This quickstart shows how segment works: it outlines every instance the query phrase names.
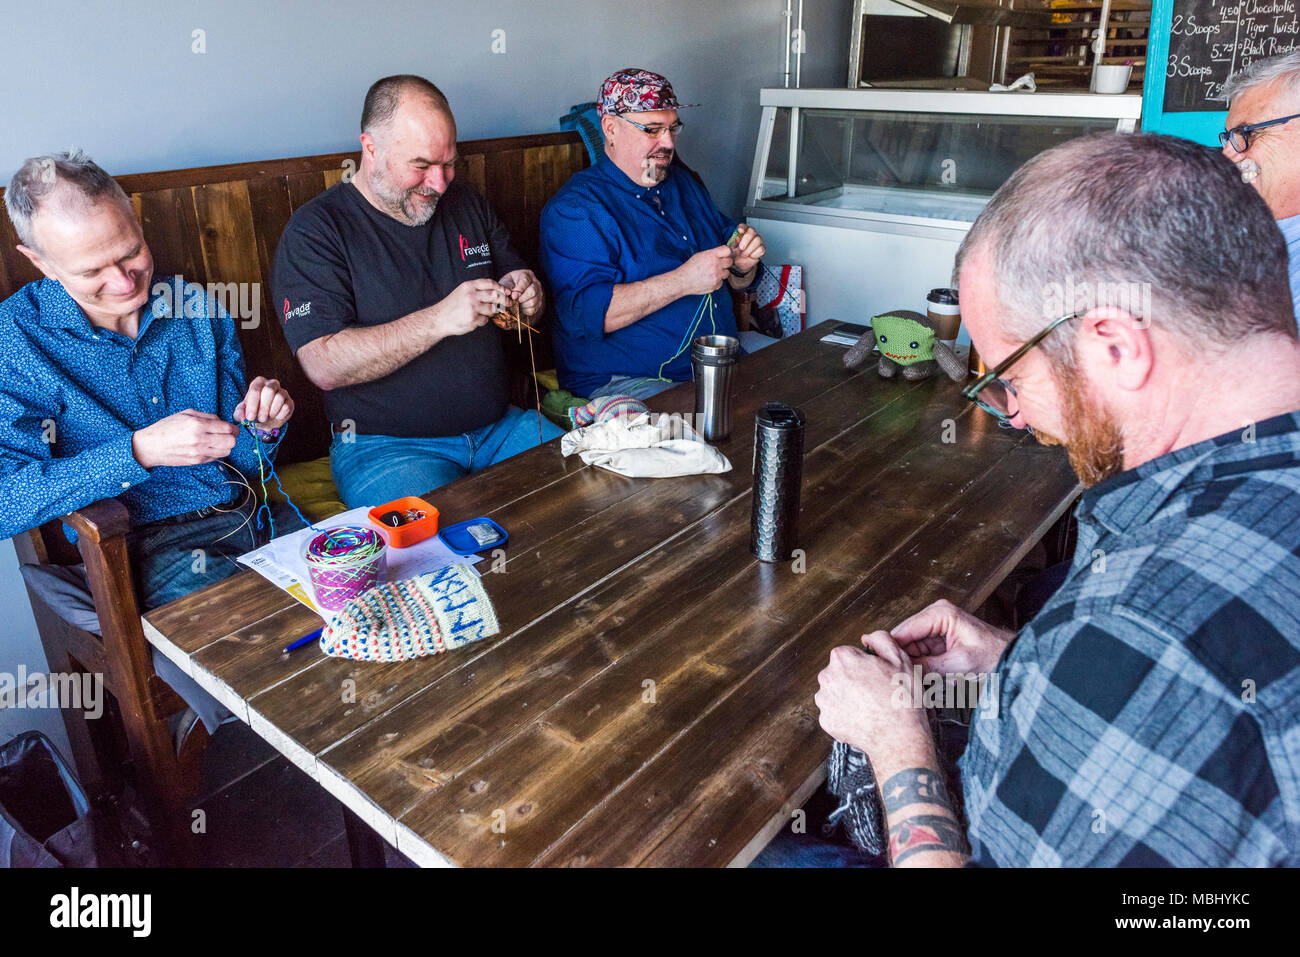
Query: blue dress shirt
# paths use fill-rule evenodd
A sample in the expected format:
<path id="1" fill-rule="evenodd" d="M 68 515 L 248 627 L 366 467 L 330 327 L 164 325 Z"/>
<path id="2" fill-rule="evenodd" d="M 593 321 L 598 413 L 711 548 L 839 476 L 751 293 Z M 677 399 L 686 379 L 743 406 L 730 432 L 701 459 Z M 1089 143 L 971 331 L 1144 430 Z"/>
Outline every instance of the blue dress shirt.
<path id="1" fill-rule="evenodd" d="M 187 408 L 216 414 L 228 421 L 247 391 L 243 363 L 233 321 L 217 302 L 210 311 L 202 288 L 192 284 L 181 287 L 172 280 L 154 281 L 134 339 L 93 325 L 57 280 L 44 279 L 28 284 L 0 305 L 0 535 L 6 538 L 104 498 L 120 497 L 136 525 L 229 501 L 235 496 L 234 476 L 216 462 L 190 466 L 143 468 L 132 455 L 132 433 Z M 227 460 L 256 484 L 260 470 L 252 436 L 243 429 Z M 278 442 L 261 445 L 268 456 Z"/>
<path id="2" fill-rule="evenodd" d="M 723 289 L 708 296 L 686 296 L 613 333 L 604 333 L 604 322 L 615 285 L 640 281 L 674 270 L 698 252 L 725 244 L 738 223 L 717 210 L 706 189 L 678 164 L 671 166 L 664 181 L 651 188 L 634 182 L 606 157 L 594 166 L 573 175 L 544 208 L 541 219 L 541 262 L 549 280 L 558 316 L 554 337 L 560 386 L 584 397 L 616 375 L 649 376 L 682 381 L 691 378 L 690 343 L 692 333 L 738 335 L 729 297 Z"/>
<path id="3" fill-rule="evenodd" d="M 1300 319 L 1300 214 L 1277 221 L 1286 241 L 1289 258 L 1289 277 L 1293 300 L 1293 305 L 1297 318 Z"/>

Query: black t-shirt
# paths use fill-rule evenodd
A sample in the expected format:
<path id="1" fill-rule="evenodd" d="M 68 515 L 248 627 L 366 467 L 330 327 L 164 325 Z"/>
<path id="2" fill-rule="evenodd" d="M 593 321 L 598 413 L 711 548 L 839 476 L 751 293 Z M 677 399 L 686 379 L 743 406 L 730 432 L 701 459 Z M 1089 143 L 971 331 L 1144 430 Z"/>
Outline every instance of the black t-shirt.
<path id="1" fill-rule="evenodd" d="M 294 352 L 315 339 L 352 327 L 385 324 L 442 300 L 461 283 L 476 278 L 497 279 L 526 265 L 510 244 L 507 232 L 484 199 L 469 187 L 453 181 L 439 201 L 432 219 L 422 226 L 407 226 L 374 208 L 351 182 L 337 184 L 295 211 L 283 233 L 273 262 L 272 283 L 275 300 L 281 303 L 285 335 Z M 500 329 L 489 323 L 468 334 L 448 337 L 391 374 L 370 382 L 326 391 L 325 412 L 336 426 L 351 418 L 358 433 L 410 437 L 435 437 L 466 433 L 499 420 L 508 404 L 508 382 Z"/>

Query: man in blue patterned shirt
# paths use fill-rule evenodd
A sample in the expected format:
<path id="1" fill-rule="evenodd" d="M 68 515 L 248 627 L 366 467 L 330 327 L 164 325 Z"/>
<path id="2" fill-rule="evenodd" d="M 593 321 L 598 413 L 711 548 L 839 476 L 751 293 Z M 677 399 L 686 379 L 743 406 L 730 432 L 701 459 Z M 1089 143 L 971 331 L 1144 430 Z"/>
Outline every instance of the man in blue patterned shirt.
<path id="1" fill-rule="evenodd" d="M 1105 134 L 1073 140 L 1029 161 L 998 191 L 976 222 L 957 256 L 964 319 L 991 372 L 966 393 L 1013 426 L 1062 437 L 1086 489 L 1078 508 L 1079 540 L 1068 578 L 1018 635 L 996 629 L 943 601 L 894 626 L 863 636 L 863 649 L 835 648 L 816 697 L 825 731 L 867 753 L 880 780 L 894 865 L 1300 865 L 1300 408 L 1300 346 L 1288 285 L 1286 247 L 1265 203 L 1227 160 L 1187 141 L 1162 136 Z M 925 717 L 893 691 L 914 681 L 913 663 L 940 674 L 997 673 L 984 687 L 998 699 L 973 720 L 959 772 L 967 827 L 946 785 Z"/>
<path id="2" fill-rule="evenodd" d="M 197 287 L 154 281 L 152 258 L 129 200 L 116 182 L 81 152 L 29 159 L 16 173 L 4 199 L 21 244 L 18 248 L 47 278 L 29 283 L 0 305 L 0 536 L 11 536 L 104 498 L 120 497 L 134 522 L 127 542 L 143 606 L 149 609 L 235 572 L 235 557 L 258 544 L 247 477 L 259 475 L 258 455 L 272 456 L 294 404 L 276 380 L 257 377 L 247 384 L 233 320 Z M 236 424 L 255 421 L 258 435 Z M 205 561 L 196 562 L 193 549 L 204 549 Z"/>

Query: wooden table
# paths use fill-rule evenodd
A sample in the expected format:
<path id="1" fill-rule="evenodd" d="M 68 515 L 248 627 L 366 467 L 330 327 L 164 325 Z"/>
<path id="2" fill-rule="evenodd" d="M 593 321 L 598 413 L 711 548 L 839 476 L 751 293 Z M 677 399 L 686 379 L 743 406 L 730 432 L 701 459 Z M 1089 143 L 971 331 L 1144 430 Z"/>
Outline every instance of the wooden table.
<path id="1" fill-rule="evenodd" d="M 483 576 L 501 623 L 501 635 L 451 654 L 386 666 L 327 658 L 314 646 L 284 656 L 282 646 L 320 625 L 314 614 L 250 570 L 154 611 L 144 619 L 148 639 L 401 852 L 422 865 L 745 865 L 824 779 L 830 740 L 819 728 L 812 695 L 831 648 L 896 622 L 940 596 L 975 609 L 1068 506 L 1079 490 L 1061 449 L 1041 447 L 1026 433 L 1002 430 L 943 376 L 918 384 L 843 368 L 844 349 L 818 341 L 833 326 L 824 324 L 741 360 L 734 382 L 734 435 L 720 446 L 735 468 L 723 475 L 634 480 L 560 456 L 557 440 L 431 493 L 446 522 L 489 514 L 511 533 L 503 572 Z M 759 563 L 748 551 L 754 413 L 772 399 L 797 405 L 807 416 L 800 536 L 804 565 Z M 650 401 L 658 411 L 691 411 L 694 387 L 687 382 Z"/>

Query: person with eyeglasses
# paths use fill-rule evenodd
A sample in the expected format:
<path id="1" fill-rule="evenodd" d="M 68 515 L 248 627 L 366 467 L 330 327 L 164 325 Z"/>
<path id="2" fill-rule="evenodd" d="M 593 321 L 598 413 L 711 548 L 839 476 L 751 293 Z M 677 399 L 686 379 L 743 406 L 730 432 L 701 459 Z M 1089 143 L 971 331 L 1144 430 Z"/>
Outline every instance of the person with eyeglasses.
<path id="1" fill-rule="evenodd" d="M 1223 152 L 1241 171 L 1243 180 L 1255 187 L 1265 199 L 1286 239 L 1289 256 L 1289 275 L 1294 310 L 1300 317 L 1300 48 L 1285 54 L 1256 61 L 1230 77 L 1222 89 L 1229 106 L 1224 131 L 1218 135 Z"/>
<path id="2" fill-rule="evenodd" d="M 759 232 L 719 210 L 701 181 L 676 158 L 676 141 L 684 125 L 678 111 L 696 104 L 680 104 L 667 78 L 646 70 L 626 68 L 603 81 L 598 103 L 605 154 L 594 166 L 574 174 L 546 205 L 540 221 L 541 262 L 554 298 L 557 320 L 553 334 L 560 387 L 585 398 L 624 393 L 644 399 L 691 377 L 690 342 L 696 335 L 717 334 L 741 338 L 742 348 L 753 349 L 774 341 L 753 333 L 738 334 L 729 296 L 718 293 L 724 283 L 737 290 L 754 284 L 765 248 Z"/>
<path id="3" fill-rule="evenodd" d="M 1300 355 L 1300 337 L 1288 290 L 1286 247 L 1264 201 L 1223 157 L 1188 140 L 1168 136 L 1103 133 L 1071 140 L 1028 161 L 998 190 L 971 228 L 956 256 L 963 320 L 991 370 L 965 393 L 1001 420 L 1062 441 L 1085 488 L 1077 505 L 1078 541 L 1066 581 L 1016 634 L 996 628 L 946 600 L 931 604 L 899 623 L 866 621 L 862 646 L 834 648 L 814 696 L 825 732 L 868 754 L 888 818 L 892 864 L 906 866 L 1263 866 L 1300 864 Z M 925 674 L 981 676 L 986 696 L 972 722 L 952 794 L 924 710 L 911 706 L 915 664 Z M 1106 294 L 1119 283 L 1151 290 L 1136 301 Z M 1060 302 L 1066 281 L 1082 297 L 1073 302 Z M 958 429 L 982 429 L 977 409 Z"/>

